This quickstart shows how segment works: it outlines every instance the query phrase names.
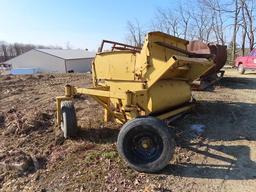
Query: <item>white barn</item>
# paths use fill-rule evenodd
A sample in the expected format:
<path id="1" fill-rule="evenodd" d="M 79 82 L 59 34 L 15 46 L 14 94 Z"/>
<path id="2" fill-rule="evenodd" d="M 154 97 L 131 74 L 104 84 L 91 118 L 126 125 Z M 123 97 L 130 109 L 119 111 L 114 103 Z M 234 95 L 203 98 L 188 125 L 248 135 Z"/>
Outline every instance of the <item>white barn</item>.
<path id="1" fill-rule="evenodd" d="M 35 69 L 41 73 L 50 73 L 54 72 L 58 73 L 79 72 L 86 72 L 91 71 L 91 63 L 94 58 L 96 54 L 95 52 L 91 52 L 83 50 L 73 50 L 51 49 L 33 49 L 23 54 L 9 60 L 3 63 L 12 65 L 12 69 Z"/>

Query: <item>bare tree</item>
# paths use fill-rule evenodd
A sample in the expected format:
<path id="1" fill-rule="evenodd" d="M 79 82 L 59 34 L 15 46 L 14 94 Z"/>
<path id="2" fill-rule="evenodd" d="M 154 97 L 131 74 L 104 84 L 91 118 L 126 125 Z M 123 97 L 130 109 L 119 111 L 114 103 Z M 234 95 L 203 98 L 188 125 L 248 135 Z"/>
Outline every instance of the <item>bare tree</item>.
<path id="1" fill-rule="evenodd" d="M 8 44 L 7 51 L 10 59 L 11 58 L 16 56 L 16 51 L 15 53 L 14 47 L 11 43 L 9 46 Z"/>
<path id="2" fill-rule="evenodd" d="M 7 47 L 5 43 L 2 43 L 1 47 L 3 55 L 3 61 L 1 62 L 8 60 Z"/>
<path id="3" fill-rule="evenodd" d="M 241 5 L 239 0 L 229 0 L 225 1 L 217 0 L 200 0 L 206 7 L 210 8 L 212 14 L 214 18 L 213 27 L 215 33 L 216 39 L 218 43 L 224 44 L 226 43 L 225 36 L 225 29 L 227 29 L 227 27 L 231 26 L 233 27 L 233 31 L 231 41 L 231 64 L 233 64 L 235 59 L 236 52 L 237 46 L 237 34 L 239 30 L 240 22 L 239 17 L 241 9 Z M 233 20 L 232 24 L 226 24 L 225 25 L 224 20 Z M 243 37 L 241 38 L 244 38 L 244 34 Z"/>
<path id="4" fill-rule="evenodd" d="M 39 48 L 43 49 L 42 48 L 62 49 L 61 47 L 57 46 L 44 46 L 40 45 L 24 44 L 19 43 L 9 44 L 3 41 L 0 41 L 0 62 L 5 62 L 7 60 L 17 56 L 31 50 L 32 49 Z"/>
<path id="5" fill-rule="evenodd" d="M 18 56 L 22 54 L 22 48 L 21 47 L 23 46 L 17 43 L 16 42 L 13 46 L 14 49 L 16 53 L 15 52 L 15 56 Z"/>
<path id="6" fill-rule="evenodd" d="M 254 34 L 256 29 L 254 25 L 254 5 L 255 1 L 253 0 L 240 0 L 239 3 L 240 3 L 241 13 L 241 22 L 238 24 L 240 25 L 242 30 L 241 47 L 242 51 L 242 55 L 245 55 L 245 49 L 248 44 L 250 51 L 253 50 L 253 49 L 255 45 L 255 39 Z"/>
<path id="7" fill-rule="evenodd" d="M 254 15 L 253 10 L 255 10 L 255 6 L 254 5 L 256 2 L 253 0 L 248 0 L 244 2 L 244 6 L 245 12 L 247 16 L 248 22 L 248 30 L 247 34 L 249 42 L 249 47 L 251 52 L 253 49 L 255 44 L 254 39 L 255 39 L 254 37 L 254 33 L 256 29 L 253 22 L 254 22 Z"/>
<path id="8" fill-rule="evenodd" d="M 182 29 L 179 16 L 173 11 L 169 9 L 157 9 L 157 11 L 155 19 L 153 22 L 153 29 L 156 30 L 172 35 L 179 37 L 183 35 L 184 33 Z M 185 15 L 184 16 L 185 18 Z"/>
<path id="9" fill-rule="evenodd" d="M 181 10 L 179 11 L 181 18 L 181 23 L 183 30 L 184 28 L 183 37 L 185 39 L 187 39 L 188 35 L 189 26 L 191 18 L 191 14 L 189 10 L 190 9 L 184 8 L 185 7 L 181 5 L 179 8 Z"/>
<path id="10" fill-rule="evenodd" d="M 127 40 L 129 44 L 139 47 L 141 47 L 143 45 L 143 41 L 145 33 L 145 31 L 144 33 L 142 27 L 138 21 L 137 19 L 133 24 L 131 21 L 129 21 L 127 22 L 128 36 L 127 34 L 126 40 Z"/>
<path id="11" fill-rule="evenodd" d="M 241 43 L 242 54 L 244 57 L 245 53 L 245 45 L 246 41 L 247 29 L 247 19 L 245 11 L 245 0 L 240 0 L 242 13 L 242 24 L 241 22 L 242 30 L 242 45 Z"/>
<path id="12" fill-rule="evenodd" d="M 241 8 L 238 3 L 238 0 L 234 0 L 235 7 L 233 12 L 234 14 L 233 32 L 232 38 L 231 57 L 231 64 L 233 65 L 235 60 L 236 50 L 237 44 L 236 40 L 237 42 L 238 23 L 238 18 Z"/>
<path id="13" fill-rule="evenodd" d="M 195 32 L 196 38 L 205 42 L 209 42 L 211 38 L 211 35 L 213 30 L 213 26 L 212 22 L 213 20 L 211 15 L 205 11 L 205 8 L 201 5 L 199 5 L 198 8 L 191 13 L 192 23 L 191 28 L 192 26 L 195 30 Z"/>
<path id="14" fill-rule="evenodd" d="M 226 41 L 225 42 L 225 37 L 224 32 L 225 34 L 224 27 L 224 23 L 223 19 L 225 12 L 222 8 L 225 5 L 220 4 L 220 0 L 198 0 L 199 4 L 203 7 L 204 11 L 210 15 L 212 20 L 211 22 L 212 26 L 212 32 L 213 32 L 215 37 L 214 39 L 218 44 L 225 45 Z"/>

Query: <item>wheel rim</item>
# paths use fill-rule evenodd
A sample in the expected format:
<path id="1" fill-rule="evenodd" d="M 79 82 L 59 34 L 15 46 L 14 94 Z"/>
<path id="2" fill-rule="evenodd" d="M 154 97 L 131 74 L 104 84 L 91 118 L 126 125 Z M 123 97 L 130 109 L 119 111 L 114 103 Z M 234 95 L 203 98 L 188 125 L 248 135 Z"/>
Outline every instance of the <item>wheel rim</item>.
<path id="1" fill-rule="evenodd" d="M 152 162 L 156 160 L 161 156 L 163 149 L 163 143 L 162 139 L 158 133 L 150 128 L 150 127 L 141 126 L 136 128 L 135 128 L 129 132 L 124 140 L 124 151 L 127 158 L 130 162 L 137 164 L 144 164 Z"/>

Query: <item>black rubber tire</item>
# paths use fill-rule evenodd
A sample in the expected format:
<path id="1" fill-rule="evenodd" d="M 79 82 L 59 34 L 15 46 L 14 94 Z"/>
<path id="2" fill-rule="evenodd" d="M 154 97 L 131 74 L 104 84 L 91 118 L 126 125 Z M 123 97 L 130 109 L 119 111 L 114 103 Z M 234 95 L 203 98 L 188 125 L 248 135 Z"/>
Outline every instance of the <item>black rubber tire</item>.
<path id="1" fill-rule="evenodd" d="M 78 131 L 76 115 L 75 109 L 73 103 L 70 101 L 65 101 L 61 103 L 61 111 L 62 117 L 61 128 L 64 134 L 64 138 L 67 138 L 76 136 Z"/>
<path id="2" fill-rule="evenodd" d="M 245 72 L 245 68 L 244 70 L 243 64 L 241 64 L 238 66 L 238 70 L 240 74 L 244 74 Z"/>
<path id="3" fill-rule="evenodd" d="M 131 120 L 124 124 L 119 133 L 117 143 L 117 149 L 120 155 L 128 165 L 130 167 L 140 172 L 146 172 L 150 173 L 157 172 L 161 170 L 168 165 L 173 156 L 174 151 L 175 147 L 175 142 L 171 134 L 168 130 L 167 125 L 162 121 L 156 118 L 152 117 L 142 117 Z M 152 154 L 148 153 L 147 149 L 141 147 L 143 142 L 140 142 L 141 146 L 136 146 L 136 143 L 139 143 L 139 138 L 150 138 L 151 144 L 154 147 L 150 147 L 150 150 L 154 149 Z"/>

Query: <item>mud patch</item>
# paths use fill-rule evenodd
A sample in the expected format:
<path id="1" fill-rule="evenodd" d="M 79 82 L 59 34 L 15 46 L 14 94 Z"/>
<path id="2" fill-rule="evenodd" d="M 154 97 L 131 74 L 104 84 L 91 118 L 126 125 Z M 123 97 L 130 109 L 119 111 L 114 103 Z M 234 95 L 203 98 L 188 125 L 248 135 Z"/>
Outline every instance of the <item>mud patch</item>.
<path id="1" fill-rule="evenodd" d="M 16 109 L 11 109 L 6 113 L 5 130 L 3 134 L 6 135 L 13 134 L 18 135 L 25 134 L 29 134 L 34 131 L 44 131 L 48 129 L 53 123 L 52 116 L 53 118 L 53 114 L 44 112 L 32 111 L 26 114 L 25 113 L 21 111 L 17 111 Z"/>
<path id="2" fill-rule="evenodd" d="M 34 165 L 31 156 L 20 150 L 12 150 L 10 151 L 2 152 L 0 155 L 0 168 L 5 171 L 14 171 L 20 174 L 24 174 L 29 171 L 34 170 Z"/>
<path id="3" fill-rule="evenodd" d="M 4 125 L 5 121 L 5 117 L 3 113 L 1 111 L 0 113 L 0 127 L 1 129 Z"/>

